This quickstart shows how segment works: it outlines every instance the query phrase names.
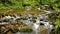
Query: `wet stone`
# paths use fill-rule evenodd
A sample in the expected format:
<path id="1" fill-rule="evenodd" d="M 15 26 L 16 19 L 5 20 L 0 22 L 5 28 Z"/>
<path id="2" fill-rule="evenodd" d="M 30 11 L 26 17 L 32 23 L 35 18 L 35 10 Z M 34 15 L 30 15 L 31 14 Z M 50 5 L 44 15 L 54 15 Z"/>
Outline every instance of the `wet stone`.
<path id="1" fill-rule="evenodd" d="M 21 14 L 21 16 L 16 14 L 16 15 L 12 15 L 12 16 L 10 16 L 11 18 L 9 20 L 11 20 L 12 17 L 13 16 L 14 18 L 12 19 L 12 23 L 13 21 L 16 22 L 16 21 L 20 21 L 21 20 L 21 22 L 18 23 L 21 23 L 21 25 L 23 25 L 26 24 L 26 26 L 28 26 L 32 24 L 34 25 L 31 26 L 33 30 L 34 28 L 35 34 L 37 33 L 39 33 L 39 30 L 38 31 L 39 27 L 40 27 L 41 29 L 40 29 L 40 33 L 42 33 L 43 34 L 48 32 L 48 30 L 50 30 L 50 29 L 48 29 L 49 28 L 52 27 L 52 24 L 49 23 L 48 20 L 45 18 L 46 16 L 45 14 L 39 14 L 37 15 L 37 14 L 33 14 L 33 15 L 29 14 L 27 15 L 27 14 Z M 13 34 L 32 34 L 27 32 L 27 33 L 21 33 L 21 32 L 17 32 Z M 40 27 L 40 25 L 44 25 Z M 19 16 L 20 18 L 18 18 Z M 10 22 L 10 21 L 7 21 Z M 43 21 L 41 22 L 41 21 Z M 14 20 L 15 19 L 15 20 Z M 52 29 L 52 28 L 51 28 Z"/>
<path id="2" fill-rule="evenodd" d="M 44 20 L 44 22 L 48 22 L 48 20 Z"/>
<path id="3" fill-rule="evenodd" d="M 40 19 L 40 21 L 43 21 L 43 19 Z"/>
<path id="4" fill-rule="evenodd" d="M 40 25 L 45 25 L 42 23 L 40 23 Z"/>
<path id="5" fill-rule="evenodd" d="M 3 14 L 2 17 L 5 17 Z"/>

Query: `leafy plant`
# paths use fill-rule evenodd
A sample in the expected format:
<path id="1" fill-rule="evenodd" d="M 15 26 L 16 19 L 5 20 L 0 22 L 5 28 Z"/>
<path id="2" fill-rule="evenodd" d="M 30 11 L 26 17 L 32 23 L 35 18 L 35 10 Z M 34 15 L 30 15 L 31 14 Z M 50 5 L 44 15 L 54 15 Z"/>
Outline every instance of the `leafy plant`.
<path id="1" fill-rule="evenodd" d="M 56 9 L 60 8 L 60 0 L 40 0 L 40 3 L 50 5 L 48 6 L 52 6 L 52 8 L 56 10 Z"/>
<path id="2" fill-rule="evenodd" d="M 0 0 L 1 4 L 0 2 L 1 6 L 0 4 L 1 8 L 1 9 L 5 9 L 6 7 L 6 9 L 11 8 L 22 8 L 22 2 L 21 2 L 18 0 Z"/>
<path id="3" fill-rule="evenodd" d="M 59 32 L 58 29 L 60 25 L 60 20 L 56 20 L 55 25 L 55 33 Z"/>
<path id="4" fill-rule="evenodd" d="M 51 7 L 56 10 L 59 9 L 60 9 L 60 0 L 0 0 L 0 5 L 1 9 L 14 8 L 23 8 L 23 6 L 24 4 L 29 5 L 34 8 L 36 5 L 42 4 L 46 4 L 50 6 Z M 11 6 L 11 7 L 10 8 L 10 6 Z"/>
<path id="5" fill-rule="evenodd" d="M 24 4 L 27 4 L 34 5 L 39 3 L 35 0 L 24 0 Z"/>

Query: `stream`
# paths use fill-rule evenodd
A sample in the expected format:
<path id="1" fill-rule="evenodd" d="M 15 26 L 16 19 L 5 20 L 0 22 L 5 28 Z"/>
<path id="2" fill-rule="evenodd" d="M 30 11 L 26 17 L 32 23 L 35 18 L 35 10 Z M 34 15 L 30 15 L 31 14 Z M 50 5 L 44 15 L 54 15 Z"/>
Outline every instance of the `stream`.
<path id="1" fill-rule="evenodd" d="M 49 18 L 47 14 L 52 13 L 51 11 L 46 11 L 46 10 L 45 11 L 46 13 L 45 14 L 34 14 L 34 15 L 31 15 L 31 14 L 20 14 L 20 15 L 14 14 L 14 15 L 8 15 L 6 16 L 4 15 L 4 17 L 3 16 L 1 20 L 9 19 L 9 21 L 13 22 L 13 21 L 16 21 L 16 19 L 21 19 L 23 23 L 27 25 L 27 28 L 30 24 L 34 24 L 32 25 L 32 30 L 34 31 L 30 33 L 26 32 L 26 33 L 22 33 L 18 31 L 18 32 L 15 33 L 12 33 L 12 34 L 43 34 L 43 32 L 46 32 L 44 34 L 50 34 L 51 30 L 53 29 L 53 25 L 52 25 L 52 22 L 49 22 L 48 19 Z M 2 22 L 2 23 L 0 23 L 0 25 L 3 25 L 3 24 L 8 24 L 9 22 L 8 23 Z M 27 18 L 26 20 L 23 20 L 22 18 Z M 46 29 L 46 31 L 43 30 L 44 27 Z M 40 10 L 40 8 L 37 9 Z M 45 26 L 42 28 L 42 26 Z M 29 10 L 28 8 L 27 10 Z M 33 19 L 32 17 L 34 17 Z M 14 20 L 12 21 L 12 20 Z M 33 20 L 35 20 L 33 21 Z M 41 31 L 43 31 L 41 32 Z M 41 29 L 42 28 L 42 29 Z"/>

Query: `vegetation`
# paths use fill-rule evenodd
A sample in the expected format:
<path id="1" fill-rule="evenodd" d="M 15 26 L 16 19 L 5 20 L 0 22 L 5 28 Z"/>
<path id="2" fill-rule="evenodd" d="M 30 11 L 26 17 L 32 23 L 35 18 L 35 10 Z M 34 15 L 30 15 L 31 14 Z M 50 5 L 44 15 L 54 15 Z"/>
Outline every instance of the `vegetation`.
<path id="1" fill-rule="evenodd" d="M 33 7 L 37 5 L 39 6 L 39 4 L 46 4 L 50 6 L 51 8 L 55 9 L 59 9 L 60 7 L 60 0 L 0 0 L 0 6 L 1 8 L 0 9 L 13 8 L 11 7 L 16 8 L 23 8 L 25 6 L 29 6 L 29 4 L 32 8 Z"/>
<path id="2" fill-rule="evenodd" d="M 19 31 L 21 32 L 32 32 L 33 30 L 29 28 L 24 28 Z"/>
<path id="3" fill-rule="evenodd" d="M 37 19 L 37 17 L 33 16 L 32 15 L 32 19 Z"/>
<path id="4" fill-rule="evenodd" d="M 50 21 L 52 18 L 52 23 L 53 21 L 55 26 L 54 27 L 55 34 L 59 34 L 60 30 L 59 31 L 60 27 L 60 12 L 54 12 L 56 13 L 52 13 L 49 15 Z"/>
<path id="5" fill-rule="evenodd" d="M 60 8 L 60 0 L 41 0 L 40 2 L 43 4 L 47 4 L 48 5 L 52 8 L 56 10 L 56 9 L 60 9 L 59 6 Z"/>
<path id="6" fill-rule="evenodd" d="M 58 34 L 59 34 L 60 30 L 59 32 L 60 26 L 60 20 L 56 20 L 55 25 L 55 33 Z"/>

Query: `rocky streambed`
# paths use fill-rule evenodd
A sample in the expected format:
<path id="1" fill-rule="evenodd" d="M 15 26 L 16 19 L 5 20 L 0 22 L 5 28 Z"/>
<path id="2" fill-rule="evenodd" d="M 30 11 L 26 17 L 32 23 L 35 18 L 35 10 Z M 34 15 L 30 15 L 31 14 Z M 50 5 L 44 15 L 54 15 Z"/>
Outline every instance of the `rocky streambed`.
<path id="1" fill-rule="evenodd" d="M 53 22 L 51 22 L 48 20 L 50 18 L 48 16 L 49 13 L 52 13 L 48 11 L 46 11 L 46 13 L 45 14 L 14 14 L 14 15 L 7 15 L 7 14 L 5 15 L 5 14 L 1 15 L 1 19 L 0 19 L 1 32 L 4 32 L 5 31 L 5 29 L 7 30 L 6 32 L 10 33 L 10 34 L 51 34 L 51 31 L 53 29 L 54 26 L 53 26 Z M 19 30 L 23 29 L 23 28 L 29 28 L 33 30 L 32 32 L 21 32 Z M 14 29 L 13 27 L 17 28 L 18 30 L 17 32 L 13 33 L 13 32 L 10 32 L 10 30 L 9 29 L 11 29 L 11 28 Z M 4 28 L 6 28 L 4 29 Z M 13 25 L 12 25 L 13 24 Z M 15 26 L 14 26 L 15 25 Z M 7 29 L 8 29 L 8 30 Z M 9 30 L 9 31 L 8 30 Z M 2 34 L 3 34 L 3 33 Z"/>
<path id="2" fill-rule="evenodd" d="M 43 6 L 41 8 L 39 7 L 37 9 L 35 9 L 35 12 L 34 11 L 33 12 L 31 8 L 26 8 L 26 10 L 23 11 L 23 12 L 20 11 L 20 14 L 17 12 L 18 14 L 15 14 L 15 13 L 14 14 L 2 14 L 0 15 L 0 27 L 2 28 L 0 30 L 1 32 L 0 34 L 52 34 L 51 32 L 52 32 L 53 28 L 54 28 L 53 23 L 52 21 L 49 21 L 50 18 L 49 18 L 49 14 L 53 12 L 48 10 L 43 9 Z M 13 13 L 13 10 L 7 11 L 8 13 Z M 43 9 L 42 12 L 44 13 L 40 14 L 41 13 L 40 11 L 41 11 L 41 8 Z M 38 10 L 38 11 L 36 11 L 36 10 Z M 46 6 L 45 6 L 46 7 Z M 5 12 L 6 13 L 6 12 Z M 36 12 L 37 12 L 37 13 Z M 33 13 L 33 14 L 32 14 Z M 36 14 L 35 14 L 36 13 Z"/>

